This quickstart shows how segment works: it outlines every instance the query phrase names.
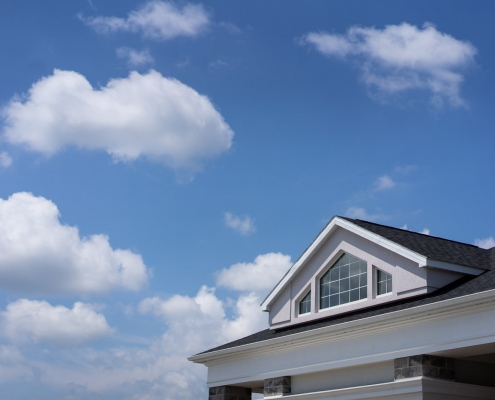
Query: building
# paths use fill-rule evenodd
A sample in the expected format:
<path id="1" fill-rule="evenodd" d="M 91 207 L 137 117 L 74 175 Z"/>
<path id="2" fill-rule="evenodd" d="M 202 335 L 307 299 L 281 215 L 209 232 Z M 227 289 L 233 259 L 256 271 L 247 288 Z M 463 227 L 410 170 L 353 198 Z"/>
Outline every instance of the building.
<path id="1" fill-rule="evenodd" d="M 268 312 L 270 328 L 263 331 L 190 357 L 191 361 L 208 366 L 209 400 L 247 400 L 255 393 L 264 393 L 264 398 L 286 397 L 293 400 L 353 399 L 450 400 L 495 399 L 495 248 L 485 250 L 476 246 L 354 219 L 334 217 L 305 251 L 262 303 L 262 310 Z"/>

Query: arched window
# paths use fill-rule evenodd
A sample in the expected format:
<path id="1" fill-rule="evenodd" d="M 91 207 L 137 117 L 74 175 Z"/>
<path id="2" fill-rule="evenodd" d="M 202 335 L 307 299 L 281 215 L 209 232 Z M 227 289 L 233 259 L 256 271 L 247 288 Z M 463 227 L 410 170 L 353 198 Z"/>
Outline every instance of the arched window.
<path id="1" fill-rule="evenodd" d="M 332 307 L 356 301 L 367 298 L 367 263 L 364 261 L 352 255 L 344 253 L 339 259 L 320 280 L 320 309 Z"/>
<path id="2" fill-rule="evenodd" d="M 308 292 L 306 296 L 300 301 L 299 306 L 299 315 L 306 314 L 311 312 L 311 292 L 312 291 Z"/>

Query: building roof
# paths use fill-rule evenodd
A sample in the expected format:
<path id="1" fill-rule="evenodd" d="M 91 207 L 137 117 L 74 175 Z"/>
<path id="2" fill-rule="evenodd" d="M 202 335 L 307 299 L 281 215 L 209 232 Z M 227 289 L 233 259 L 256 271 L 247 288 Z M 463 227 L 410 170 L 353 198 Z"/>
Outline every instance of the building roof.
<path id="1" fill-rule="evenodd" d="M 495 289 L 495 247 L 491 249 L 482 249 L 476 246 L 441 238 L 413 232 L 355 219 L 343 218 L 348 221 L 387 239 L 426 256 L 442 261 L 479 268 L 487 270 L 479 276 L 466 276 L 432 293 L 405 299 L 394 301 L 363 309 L 316 320 L 303 324 L 277 329 L 267 329 L 223 345 L 211 349 L 199 354 L 202 354 L 263 341 L 307 331 L 398 311 Z"/>
<path id="2" fill-rule="evenodd" d="M 436 260 L 477 268 L 487 269 L 489 261 L 489 251 L 470 244 L 463 243 L 442 238 L 396 228 L 356 219 L 340 217 L 354 224 L 425 256 Z"/>

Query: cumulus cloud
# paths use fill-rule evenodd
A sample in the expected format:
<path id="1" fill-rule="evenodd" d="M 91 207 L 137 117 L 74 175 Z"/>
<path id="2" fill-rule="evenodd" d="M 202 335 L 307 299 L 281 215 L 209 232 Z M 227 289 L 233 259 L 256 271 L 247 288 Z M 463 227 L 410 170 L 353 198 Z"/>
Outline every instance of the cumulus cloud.
<path id="1" fill-rule="evenodd" d="M 4 151 L 0 153 L 0 166 L 4 168 L 5 168 L 9 167 L 12 163 L 13 161 L 9 154 L 6 152 Z"/>
<path id="2" fill-rule="evenodd" d="M 223 300 L 216 294 L 216 289 L 202 286 L 195 296 L 174 295 L 167 298 L 149 297 L 141 301 L 137 307 L 139 314 L 154 316 L 166 323 L 164 334 L 152 340 L 150 344 L 141 347 L 116 345 L 109 349 L 74 348 L 67 352 L 60 352 L 46 360 L 32 360 L 6 348 L 4 363 L 0 346 L 0 370 L 5 376 L 22 378 L 26 382 L 35 381 L 58 388 L 59 398 L 67 394 L 67 384 L 82 388 L 96 397 L 101 395 L 107 398 L 161 400 L 191 399 L 206 398 L 206 369 L 201 365 L 194 364 L 186 360 L 188 356 L 245 336 L 267 327 L 267 315 L 260 310 L 259 305 L 269 286 L 261 285 L 254 278 L 256 273 L 261 273 L 275 283 L 290 266 L 290 257 L 273 253 L 259 256 L 252 264 L 237 264 L 220 272 L 219 276 L 227 277 L 226 271 L 237 269 L 248 276 L 248 283 L 231 282 L 228 287 L 240 291 L 235 298 Z M 279 270 L 280 276 L 270 275 L 274 267 Z M 284 268 L 276 267 L 276 260 L 282 264 Z M 258 265 L 266 265 L 261 270 Z M 270 256 L 275 261 L 269 262 Z"/>
<path id="3" fill-rule="evenodd" d="M 183 352 L 189 355 L 240 338 L 264 328 L 267 324 L 266 317 L 260 310 L 259 305 L 261 300 L 254 292 L 239 296 L 233 307 L 234 314 L 230 319 L 227 315 L 227 304 L 220 300 L 215 294 L 215 289 L 203 286 L 194 297 L 176 295 L 164 300 L 158 297 L 144 299 L 139 306 L 139 311 L 144 314 L 149 313 L 162 318 L 168 323 L 168 329 L 164 336 L 171 346 L 180 346 Z"/>
<path id="4" fill-rule="evenodd" d="M 379 191 L 388 189 L 392 188 L 396 186 L 396 182 L 391 178 L 387 175 L 382 175 L 384 176 L 379 177 L 375 184 L 375 189 Z"/>
<path id="5" fill-rule="evenodd" d="M 3 135 L 5 140 L 13 144 L 23 145 L 29 149 L 49 156 L 68 146 L 76 146 L 80 148 L 106 151 L 117 161 L 131 161 L 143 156 L 162 162 L 176 169 L 198 170 L 204 161 L 217 156 L 229 149 L 232 143 L 233 132 L 206 96 L 201 95 L 191 88 L 175 79 L 164 77 L 155 70 L 143 75 L 132 71 L 127 78 L 113 79 L 104 87 L 95 90 L 84 76 L 76 72 L 55 70 L 53 74 L 33 84 L 25 98 L 15 96 L 2 110 L 5 125 Z"/>
<path id="6" fill-rule="evenodd" d="M 343 59 L 355 59 L 360 63 L 363 83 L 385 95 L 399 93 L 414 89 L 427 90 L 431 93 L 431 102 L 436 106 L 441 107 L 446 103 L 454 107 L 464 106 L 465 102 L 460 95 L 460 86 L 464 79 L 463 71 L 473 63 L 477 50 L 471 43 L 457 39 L 446 33 L 441 32 L 431 24 L 426 24 L 421 28 L 405 23 L 398 25 L 389 25 L 382 29 L 353 26 L 344 35 L 315 32 L 308 33 L 301 39 L 301 43 L 313 46 L 322 54 Z"/>
<path id="7" fill-rule="evenodd" d="M 0 274 L 0 288 L 23 293 L 66 294 L 82 294 L 101 293 L 120 288 L 136 291 L 147 284 L 148 274 L 141 256 L 128 250 L 114 249 L 110 246 L 108 237 L 100 234 L 81 238 L 76 227 L 61 224 L 59 219 L 60 215 L 58 208 L 53 202 L 42 197 L 36 197 L 30 193 L 21 192 L 14 194 L 6 200 L 0 199 Z"/>
<path id="8" fill-rule="evenodd" d="M 252 263 L 238 263 L 223 269 L 217 274 L 217 285 L 231 289 L 241 291 L 262 291 L 267 292 L 275 286 L 292 265 L 291 256 L 280 253 L 268 253 L 266 254 L 258 255 Z"/>
<path id="9" fill-rule="evenodd" d="M 143 37 L 161 41 L 171 39 L 179 36 L 194 37 L 205 31 L 210 23 L 209 15 L 201 4 L 193 4 L 187 3 L 181 9 L 172 2 L 154 0 L 146 3 L 139 8 L 130 12 L 126 18 L 100 16 L 87 18 L 80 16 L 81 20 L 97 32 L 104 34 L 122 31 L 136 33 L 140 33 Z"/>
<path id="10" fill-rule="evenodd" d="M 424 228 L 423 230 L 418 233 L 420 233 L 426 235 L 430 235 L 430 230 L 428 228 Z"/>
<path id="11" fill-rule="evenodd" d="M 150 53 L 148 49 L 146 49 L 141 51 L 127 47 L 119 47 L 116 51 L 118 57 L 126 59 L 129 66 L 134 68 L 142 66 L 153 63 L 154 60 Z"/>
<path id="12" fill-rule="evenodd" d="M 256 232 L 256 228 L 254 220 L 249 216 L 241 217 L 227 211 L 224 215 L 225 222 L 225 226 L 232 229 L 237 232 L 243 235 L 248 235 Z"/>
<path id="13" fill-rule="evenodd" d="M 69 346 L 82 344 L 110 334 L 112 331 L 103 315 L 95 311 L 94 306 L 80 302 L 76 302 L 71 310 L 61 305 L 53 306 L 45 301 L 36 301 L 25 299 L 21 299 L 7 305 L 6 310 L 0 313 L 2 334 L 13 342 L 26 341 L 51 343 L 60 346 Z"/>
<path id="14" fill-rule="evenodd" d="M 349 207 L 345 213 L 345 217 L 346 216 L 350 218 L 371 221 L 383 220 L 389 218 L 385 215 L 381 214 L 369 214 L 366 210 L 365 208 L 361 207 L 351 206 L 353 207 Z"/>
<path id="15" fill-rule="evenodd" d="M 490 249 L 494 247 L 495 247 L 495 239 L 491 236 L 486 238 L 480 239 L 475 239 L 475 242 L 474 242 L 476 246 L 486 249 Z"/>

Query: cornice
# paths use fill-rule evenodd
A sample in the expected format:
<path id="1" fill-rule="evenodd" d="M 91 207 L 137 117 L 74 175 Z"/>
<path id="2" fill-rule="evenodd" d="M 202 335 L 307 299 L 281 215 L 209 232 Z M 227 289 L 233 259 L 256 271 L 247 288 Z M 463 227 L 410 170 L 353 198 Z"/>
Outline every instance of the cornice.
<path id="1" fill-rule="evenodd" d="M 282 352 L 299 347 L 310 346 L 320 343 L 326 343 L 346 338 L 356 337 L 375 333 L 388 331 L 412 324 L 449 318 L 480 310 L 487 307 L 493 308 L 495 301 L 495 289 L 483 292 L 436 302 L 403 310 L 391 312 L 384 314 L 302 332 L 276 338 L 196 355 L 189 357 L 189 361 L 210 365 L 225 362 L 231 359 L 238 359 L 246 357 L 252 357 L 259 353 L 264 354 Z"/>

